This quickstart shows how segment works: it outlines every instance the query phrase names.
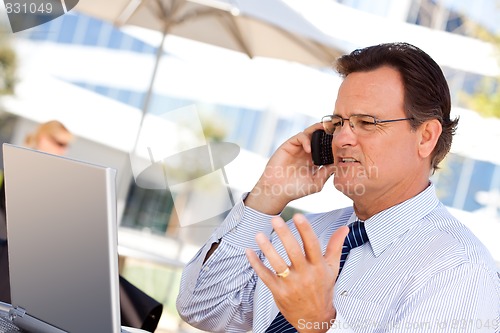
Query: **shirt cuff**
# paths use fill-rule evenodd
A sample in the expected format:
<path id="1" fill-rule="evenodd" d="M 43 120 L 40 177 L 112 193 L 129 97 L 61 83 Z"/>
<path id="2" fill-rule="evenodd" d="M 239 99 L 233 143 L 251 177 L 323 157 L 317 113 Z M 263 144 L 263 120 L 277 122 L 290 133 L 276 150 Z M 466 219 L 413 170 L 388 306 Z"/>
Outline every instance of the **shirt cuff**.
<path id="1" fill-rule="evenodd" d="M 273 230 L 271 223 L 271 219 L 278 215 L 270 215 L 262 213 L 254 209 L 245 206 L 243 201 L 249 193 L 245 193 L 236 204 L 230 212 L 223 223 L 216 232 L 217 238 L 223 240 L 232 246 L 244 249 L 249 248 L 255 251 L 259 251 L 260 250 L 255 240 L 256 233 L 262 233 L 269 237 Z"/>

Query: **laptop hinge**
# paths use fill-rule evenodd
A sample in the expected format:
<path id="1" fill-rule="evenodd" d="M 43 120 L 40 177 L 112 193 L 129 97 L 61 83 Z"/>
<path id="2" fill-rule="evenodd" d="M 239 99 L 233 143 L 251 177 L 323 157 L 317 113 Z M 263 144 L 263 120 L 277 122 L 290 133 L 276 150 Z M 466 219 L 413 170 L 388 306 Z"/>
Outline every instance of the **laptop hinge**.
<path id="1" fill-rule="evenodd" d="M 22 317 L 26 314 L 26 310 L 24 308 L 17 306 L 15 307 L 14 307 L 9 310 L 9 314 L 12 320 L 13 319 L 18 317 Z"/>
<path id="2" fill-rule="evenodd" d="M 9 309 L 9 315 L 11 319 L 16 325 L 24 330 L 29 332 L 46 333 L 67 333 L 67 332 L 49 324 L 34 317 L 30 316 L 24 308 L 17 306 Z"/>

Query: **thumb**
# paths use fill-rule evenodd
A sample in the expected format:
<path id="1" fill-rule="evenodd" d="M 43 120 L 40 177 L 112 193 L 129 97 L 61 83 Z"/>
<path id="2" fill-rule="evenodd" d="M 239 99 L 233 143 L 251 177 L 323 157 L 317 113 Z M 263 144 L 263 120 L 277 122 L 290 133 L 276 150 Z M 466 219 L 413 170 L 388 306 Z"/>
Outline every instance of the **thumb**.
<path id="1" fill-rule="evenodd" d="M 331 237 L 328 243 L 325 253 L 324 257 L 326 262 L 337 274 L 340 266 L 340 259 L 341 257 L 343 244 L 345 239 L 349 232 L 349 228 L 346 226 L 342 226 L 335 231 Z"/>

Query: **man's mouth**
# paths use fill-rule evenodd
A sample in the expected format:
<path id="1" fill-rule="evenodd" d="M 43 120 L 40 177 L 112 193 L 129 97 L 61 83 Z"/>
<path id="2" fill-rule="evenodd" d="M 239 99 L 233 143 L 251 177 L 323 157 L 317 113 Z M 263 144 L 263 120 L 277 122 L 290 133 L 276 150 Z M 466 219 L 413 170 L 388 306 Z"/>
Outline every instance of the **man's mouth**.
<path id="1" fill-rule="evenodd" d="M 353 158 L 345 157 L 347 158 L 342 158 L 339 160 L 343 163 L 352 163 L 359 162 L 359 161 Z"/>

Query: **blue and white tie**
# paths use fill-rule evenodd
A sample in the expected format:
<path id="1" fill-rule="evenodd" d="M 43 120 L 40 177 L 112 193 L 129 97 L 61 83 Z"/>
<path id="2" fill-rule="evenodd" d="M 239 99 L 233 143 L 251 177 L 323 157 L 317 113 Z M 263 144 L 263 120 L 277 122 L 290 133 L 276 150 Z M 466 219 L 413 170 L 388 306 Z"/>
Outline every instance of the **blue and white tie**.
<path id="1" fill-rule="evenodd" d="M 341 271 L 346 260 L 350 250 L 363 244 L 368 241 L 368 237 L 365 228 L 364 223 L 360 221 L 356 221 L 349 226 L 350 231 L 345 239 L 342 250 L 340 261 L 339 276 Z M 266 331 L 266 333 L 273 333 L 296 332 L 296 330 L 284 317 L 280 311 Z"/>

